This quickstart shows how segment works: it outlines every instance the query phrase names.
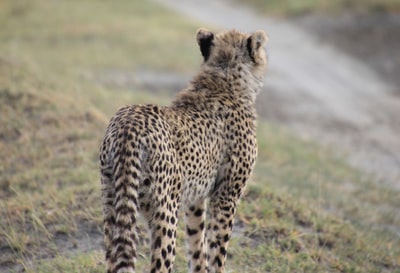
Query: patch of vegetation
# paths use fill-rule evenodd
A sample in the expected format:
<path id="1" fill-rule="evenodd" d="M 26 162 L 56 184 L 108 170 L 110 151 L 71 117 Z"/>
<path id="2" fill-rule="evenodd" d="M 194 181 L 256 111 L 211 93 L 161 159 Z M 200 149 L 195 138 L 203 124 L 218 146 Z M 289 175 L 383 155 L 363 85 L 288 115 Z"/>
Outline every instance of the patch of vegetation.
<path id="1" fill-rule="evenodd" d="M 298 16 L 306 14 L 318 13 L 327 14 L 337 14 L 349 12 L 364 13 L 380 13 L 384 12 L 389 13 L 400 13 L 400 2 L 396 0 L 337 0 L 333 1 L 319 0 L 271 0 L 267 1 L 259 0 L 248 0 L 250 1 L 235 0 L 237 1 L 254 6 L 258 12 L 276 16 Z"/>
<path id="2" fill-rule="evenodd" d="M 349 167 L 342 158 L 332 156 L 333 152 L 312 143 L 302 141 L 288 134 L 281 129 L 274 126 L 262 125 L 259 129 L 259 161 L 254 180 L 265 180 L 274 190 L 285 194 L 289 193 L 297 199 L 302 199 L 312 202 L 314 206 L 350 220 L 353 224 L 372 229 L 378 229 L 383 233 L 398 237 L 400 224 L 400 214 L 398 210 L 400 203 L 398 190 L 379 186 L 378 182 Z"/>
<path id="3" fill-rule="evenodd" d="M 249 187 L 248 192 L 239 210 L 239 224 L 244 227 L 244 235 L 235 239 L 233 243 L 231 260 L 234 268 L 246 268 L 245 272 L 379 272 L 383 269 L 387 269 L 391 272 L 400 270 L 398 262 L 395 258 L 399 253 L 395 250 L 388 251 L 388 246 L 377 240 L 367 233 L 361 231 L 342 219 L 329 215 L 318 207 L 312 208 L 309 202 L 301 202 L 288 195 L 281 195 L 271 191 L 261 183 L 255 183 Z"/>
<path id="4" fill-rule="evenodd" d="M 153 4 L 134 1 L 119 1 L 118 6 L 113 2 L 88 0 L 84 1 L 10 1 L 1 1 L 0 61 L 0 197 L 3 201 L 0 206 L 0 271 L 6 268 L 23 268 L 27 270 L 40 270 L 33 261 L 46 261 L 44 272 L 55 271 L 47 269 L 55 258 L 54 268 L 58 268 L 62 257 L 74 257 L 73 253 L 101 249 L 101 225 L 102 221 L 98 169 L 98 146 L 109 118 L 121 106 L 132 103 L 146 103 L 167 101 L 163 95 L 154 96 L 135 86 L 122 89 L 102 86 L 98 77 L 106 71 L 131 71 L 133 78 L 135 71 L 148 67 L 161 70 L 188 71 L 200 59 L 194 46 L 194 34 L 197 26 L 184 23 L 182 19 Z M 65 259 L 65 273 L 71 260 Z M 81 246 L 79 242 L 86 242 L 89 246 Z M 71 268 L 69 272 L 77 272 Z"/>
<path id="5" fill-rule="evenodd" d="M 104 86 L 99 78 L 106 71 L 131 71 L 133 76 L 140 69 L 191 71 L 201 60 L 194 38 L 196 26 L 154 4 L 142 1 L 120 0 L 116 2 L 88 0 L 82 1 L 6 0 L 0 3 L 0 125 L 0 272 L 104 272 L 101 229 L 102 219 L 98 170 L 98 146 L 109 118 L 122 105 L 137 103 L 167 103 L 170 99 L 160 91 L 156 96 L 134 84 L 125 88 Z M 365 181 L 362 176 L 316 145 L 300 141 L 279 129 L 261 122 L 259 133 L 259 158 L 256 173 L 239 208 L 234 237 L 229 250 L 228 271 L 255 272 L 391 272 L 400 271 L 399 241 L 387 227 L 399 228 L 397 192 L 381 189 Z M 176 272 L 186 272 L 183 230 L 180 228 Z M 143 244 L 139 251 L 139 269 L 143 271 L 148 261 L 146 233 L 142 228 Z"/>

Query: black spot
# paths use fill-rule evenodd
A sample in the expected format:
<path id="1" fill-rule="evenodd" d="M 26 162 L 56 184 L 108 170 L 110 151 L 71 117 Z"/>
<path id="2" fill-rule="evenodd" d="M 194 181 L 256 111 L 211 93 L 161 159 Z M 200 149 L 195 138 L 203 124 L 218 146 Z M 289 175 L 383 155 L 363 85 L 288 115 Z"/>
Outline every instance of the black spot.
<path id="1" fill-rule="evenodd" d="M 117 269 L 124 268 L 125 268 L 129 266 L 132 266 L 131 263 L 125 262 L 126 261 L 121 261 L 116 267 L 117 272 L 119 270 Z"/>
<path id="2" fill-rule="evenodd" d="M 167 234 L 169 238 L 172 238 L 173 234 L 172 235 L 172 230 L 170 229 L 168 229 Z"/>
<path id="3" fill-rule="evenodd" d="M 229 234 L 226 234 L 224 237 L 224 242 L 228 242 L 230 238 Z"/>
<path id="4" fill-rule="evenodd" d="M 105 258 L 106 256 L 106 260 L 110 259 L 111 254 L 111 250 L 107 250 L 106 253 Z"/>
<path id="5" fill-rule="evenodd" d="M 224 206 L 220 208 L 222 209 L 220 210 L 229 211 L 230 209 L 230 207 L 228 206 Z"/>
<path id="6" fill-rule="evenodd" d="M 155 240 L 154 248 L 156 249 L 161 247 L 161 237 L 157 237 L 156 242 Z"/>
<path id="7" fill-rule="evenodd" d="M 144 183 L 145 186 L 150 186 L 150 179 L 145 179 L 143 183 Z"/>
<path id="8" fill-rule="evenodd" d="M 188 226 L 187 229 L 187 234 L 190 236 L 194 235 L 198 233 L 198 230 L 196 229 L 190 229 Z"/>
<path id="9" fill-rule="evenodd" d="M 214 261 L 214 264 L 217 264 L 219 268 L 220 267 L 222 266 L 222 262 L 219 257 L 216 257 Z"/>
<path id="10" fill-rule="evenodd" d="M 197 218 L 198 217 L 202 216 L 203 212 L 203 210 L 199 208 L 199 209 L 196 210 L 194 214 Z"/>
<path id="11" fill-rule="evenodd" d="M 160 259 L 157 259 L 156 264 L 156 268 L 159 269 L 160 269 L 162 264 Z"/>
<path id="12" fill-rule="evenodd" d="M 193 255 L 193 259 L 199 259 L 200 255 L 200 251 L 196 251 Z"/>

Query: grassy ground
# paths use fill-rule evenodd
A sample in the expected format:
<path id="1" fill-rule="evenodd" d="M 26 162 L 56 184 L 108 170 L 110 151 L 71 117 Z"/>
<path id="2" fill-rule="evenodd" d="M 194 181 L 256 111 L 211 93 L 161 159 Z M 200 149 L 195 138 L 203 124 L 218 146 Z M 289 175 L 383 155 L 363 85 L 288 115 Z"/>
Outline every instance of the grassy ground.
<path id="1" fill-rule="evenodd" d="M 201 60 L 193 34 L 199 25 L 187 21 L 153 4 L 127 0 L 115 2 L 90 0 L 80 1 L 17 1 L 7 0 L 0 3 L 0 140 L 0 271 L 53 272 L 104 272 L 101 238 L 101 206 L 97 164 L 98 146 L 109 118 L 119 106 L 134 103 L 168 103 L 169 98 L 161 92 L 156 96 L 134 85 L 124 89 L 101 85 L 101 75 L 108 71 L 136 71 L 145 69 L 191 73 Z M 256 173 L 240 206 L 233 240 L 229 251 L 228 272 L 257 272 L 400 272 L 400 241 L 394 234 L 400 227 L 398 192 L 378 188 L 325 150 L 313 144 L 303 142 L 275 127 L 261 121 L 259 133 L 260 153 Z M 184 246 L 180 241 L 177 260 L 177 272 L 185 272 Z M 145 239 L 140 250 L 139 269 L 145 268 L 148 255 Z"/>
<path id="2" fill-rule="evenodd" d="M 350 12 L 367 13 L 390 12 L 400 12 L 400 2 L 396 0 L 336 0 L 332 1 L 326 0 L 271 0 L 267 1 L 261 0 L 248 0 L 244 1 L 240 0 L 235 0 L 255 6 L 259 12 L 277 16 L 297 16 L 312 13 L 335 14 Z"/>

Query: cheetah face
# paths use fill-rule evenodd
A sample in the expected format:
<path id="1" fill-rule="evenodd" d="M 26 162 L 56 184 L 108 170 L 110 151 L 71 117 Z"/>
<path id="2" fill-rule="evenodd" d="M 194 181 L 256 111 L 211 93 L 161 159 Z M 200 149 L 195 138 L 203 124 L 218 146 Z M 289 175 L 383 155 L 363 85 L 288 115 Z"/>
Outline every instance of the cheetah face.
<path id="1" fill-rule="evenodd" d="M 259 30 L 251 34 L 248 34 L 233 30 L 216 34 L 201 27 L 196 34 L 196 38 L 200 48 L 201 53 L 204 59 L 204 65 L 213 66 L 221 68 L 235 67 L 239 64 L 245 64 L 252 68 L 257 68 L 256 70 L 264 71 L 267 65 L 267 59 L 265 50 L 265 46 L 269 39 L 263 30 Z"/>

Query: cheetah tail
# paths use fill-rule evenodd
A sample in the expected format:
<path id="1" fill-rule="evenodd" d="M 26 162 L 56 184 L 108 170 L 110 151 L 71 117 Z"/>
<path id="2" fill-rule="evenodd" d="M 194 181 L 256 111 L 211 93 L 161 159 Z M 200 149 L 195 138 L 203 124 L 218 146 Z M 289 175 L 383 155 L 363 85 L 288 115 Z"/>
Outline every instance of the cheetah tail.
<path id="1" fill-rule="evenodd" d="M 114 228 L 113 237 L 111 241 L 111 247 L 110 260 L 113 267 L 112 273 L 129 272 L 135 272 L 135 264 L 137 255 L 136 250 L 136 244 L 138 240 L 138 236 L 136 232 L 136 224 L 138 213 L 138 195 L 139 179 L 141 171 L 140 168 L 140 161 L 137 157 L 137 162 L 125 160 L 125 153 L 122 152 L 117 164 L 115 165 L 114 187 L 115 230 Z"/>

